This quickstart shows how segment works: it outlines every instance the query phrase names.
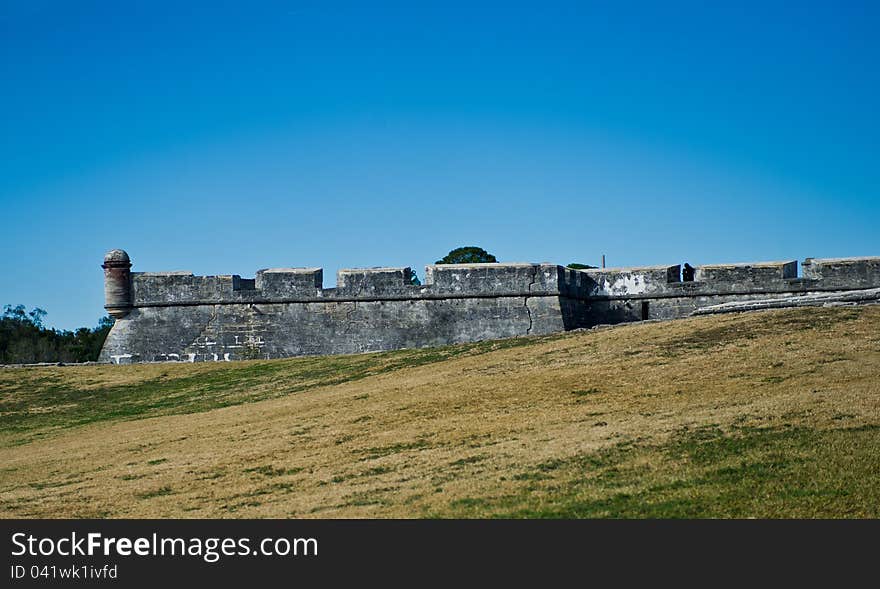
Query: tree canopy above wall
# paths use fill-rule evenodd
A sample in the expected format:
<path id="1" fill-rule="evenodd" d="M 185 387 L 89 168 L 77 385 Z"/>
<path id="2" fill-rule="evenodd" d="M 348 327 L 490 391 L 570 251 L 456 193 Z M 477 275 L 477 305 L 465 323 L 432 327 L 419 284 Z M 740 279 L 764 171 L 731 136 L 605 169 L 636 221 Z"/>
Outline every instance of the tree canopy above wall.
<path id="1" fill-rule="evenodd" d="M 565 267 L 572 269 L 596 269 L 597 267 L 595 266 L 579 263 L 574 262 L 569 264 Z"/>
<path id="2" fill-rule="evenodd" d="M 472 246 L 466 246 L 454 249 L 447 254 L 444 258 L 435 262 L 437 264 L 457 264 L 480 263 L 498 263 L 496 257 L 480 247 Z"/>

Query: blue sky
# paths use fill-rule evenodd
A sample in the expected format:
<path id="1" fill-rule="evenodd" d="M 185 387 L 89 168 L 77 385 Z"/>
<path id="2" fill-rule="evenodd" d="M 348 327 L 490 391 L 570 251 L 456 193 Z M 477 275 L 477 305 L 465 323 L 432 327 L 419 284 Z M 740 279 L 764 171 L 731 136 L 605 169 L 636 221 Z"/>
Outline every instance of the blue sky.
<path id="1" fill-rule="evenodd" d="M 875 2 L 337 2 L 49 2 L 42 0 L 1 0 L 0 5 L 0 230 L 0 303 L 44 307 L 49 325 L 65 328 L 96 324 L 103 311 L 101 260 L 104 250 L 120 246 L 132 255 L 136 271 L 191 270 L 198 274 L 252 274 L 262 267 L 323 266 L 328 287 L 338 268 L 389 265 L 425 266 L 459 245 L 481 245 L 503 261 L 597 262 L 604 252 L 610 266 L 747 261 L 880 254 L 880 144 L 879 4 Z"/>

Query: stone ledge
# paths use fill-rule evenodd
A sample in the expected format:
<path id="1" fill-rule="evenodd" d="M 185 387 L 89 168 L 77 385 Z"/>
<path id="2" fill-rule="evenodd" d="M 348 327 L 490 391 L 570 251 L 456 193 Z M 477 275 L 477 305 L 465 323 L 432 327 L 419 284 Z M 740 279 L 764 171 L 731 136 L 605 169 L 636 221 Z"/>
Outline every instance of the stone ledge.
<path id="1" fill-rule="evenodd" d="M 805 294 L 799 296 L 739 302 L 732 302 L 700 308 L 694 311 L 692 315 L 704 315 L 772 309 L 814 306 L 823 306 L 880 303 L 880 288 L 835 293 Z"/>

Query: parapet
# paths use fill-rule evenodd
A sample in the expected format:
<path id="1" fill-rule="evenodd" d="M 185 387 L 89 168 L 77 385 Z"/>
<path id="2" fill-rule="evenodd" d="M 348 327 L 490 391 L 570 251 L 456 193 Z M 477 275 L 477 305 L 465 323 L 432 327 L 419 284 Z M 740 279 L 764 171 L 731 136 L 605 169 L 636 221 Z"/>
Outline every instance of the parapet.
<path id="1" fill-rule="evenodd" d="M 694 280 L 705 282 L 742 282 L 752 284 L 758 284 L 781 279 L 792 279 L 797 278 L 797 261 L 772 261 L 768 262 L 737 263 L 727 264 L 714 264 L 698 266 Z"/>
<path id="2" fill-rule="evenodd" d="M 549 264 L 511 263 L 502 264 L 496 263 L 477 263 L 473 264 L 447 264 L 426 266 L 425 285 L 434 294 L 462 294 L 490 296 L 504 294 L 539 292 L 549 292 L 558 293 L 560 288 L 560 266 Z"/>
<path id="3" fill-rule="evenodd" d="M 319 268 L 280 268 L 259 270 L 252 280 L 235 275 L 197 276 L 190 272 L 129 272 L 127 255 L 119 249 L 107 253 L 104 265 L 107 309 L 118 317 L 125 316 L 132 307 L 156 306 L 335 301 L 513 297 L 524 296 L 560 296 L 575 299 L 614 299 L 678 297 L 841 290 L 880 287 L 880 257 L 821 259 L 808 258 L 804 263 L 804 277 L 797 278 L 797 261 L 785 261 L 702 265 L 695 269 L 694 281 L 681 281 L 681 265 L 672 265 L 576 270 L 549 263 L 499 263 L 432 265 L 426 266 L 424 286 L 412 285 L 413 273 L 409 267 L 344 269 L 338 271 L 336 288 L 323 288 L 323 270 Z"/>
<path id="4" fill-rule="evenodd" d="M 556 265 L 521 263 L 503 264 L 434 265 L 426 267 L 425 285 L 412 285 L 413 271 L 410 267 L 340 269 L 337 274 L 336 288 L 323 288 L 323 270 L 319 268 L 280 268 L 259 270 L 253 280 L 236 275 L 197 276 L 188 271 L 170 272 L 144 272 L 132 273 L 133 306 L 145 306 L 312 301 L 398 299 L 465 297 L 521 296 L 528 293 L 573 296 L 583 291 L 580 273 Z"/>
<path id="5" fill-rule="evenodd" d="M 693 281 L 682 281 L 681 265 L 665 265 L 625 268 L 586 269 L 576 271 L 586 277 L 586 291 L 582 285 L 577 291 L 589 297 L 636 298 L 696 296 L 739 293 L 743 294 L 773 292 L 803 291 L 810 286 L 807 281 L 797 279 L 797 261 L 779 261 L 730 264 L 711 264 L 697 267 Z"/>
<path id="6" fill-rule="evenodd" d="M 871 288 L 880 286 L 880 257 L 853 257 L 849 258 L 829 258 L 823 259 L 807 258 L 803 263 L 803 273 L 805 278 L 821 281 L 824 286 L 846 289 L 853 288 Z"/>
<path id="7" fill-rule="evenodd" d="M 653 266 L 626 268 L 610 268 L 579 270 L 586 278 L 587 296 L 616 296 L 661 294 L 668 291 L 668 285 L 680 282 L 681 265 L 660 265 Z"/>
<path id="8" fill-rule="evenodd" d="M 315 297 L 319 295 L 323 285 L 323 270 L 319 268 L 278 268 L 276 269 L 264 269 L 257 271 L 253 288 L 260 292 L 263 297 L 271 299 L 295 296 Z"/>
<path id="9" fill-rule="evenodd" d="M 410 267 L 400 267 L 398 268 L 342 269 L 337 272 L 337 281 L 336 294 L 345 296 L 360 297 L 377 297 L 385 295 L 399 295 L 408 293 L 413 291 L 412 279 L 413 273 Z"/>
<path id="10" fill-rule="evenodd" d="M 776 292 L 795 290 L 800 290 L 803 285 L 798 286 L 797 261 L 777 261 L 703 265 L 696 268 L 695 277 L 695 283 L 701 283 L 704 290 L 715 293 L 728 293 Z"/>
<path id="11" fill-rule="evenodd" d="M 231 275 L 209 276 L 196 276 L 189 272 L 166 272 L 162 273 L 148 272 L 137 272 L 132 274 L 134 306 L 149 304 L 174 303 L 181 303 L 193 301 L 219 301 L 230 297 L 234 291 L 234 281 L 240 277 Z"/>

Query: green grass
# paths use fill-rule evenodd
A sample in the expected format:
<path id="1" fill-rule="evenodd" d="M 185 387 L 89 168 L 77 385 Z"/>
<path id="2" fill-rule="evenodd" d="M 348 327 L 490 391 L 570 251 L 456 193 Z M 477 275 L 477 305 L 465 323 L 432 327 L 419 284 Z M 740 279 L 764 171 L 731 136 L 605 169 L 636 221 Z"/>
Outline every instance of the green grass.
<path id="1" fill-rule="evenodd" d="M 790 331 L 813 331 L 822 332 L 846 322 L 857 320 L 860 316 L 860 310 L 832 308 L 834 309 L 813 309 L 808 313 L 790 313 L 775 315 L 772 321 L 757 326 L 751 323 L 746 326 L 735 323 L 727 325 L 700 327 L 685 335 L 670 338 L 660 346 L 661 354 L 668 357 L 676 357 L 698 353 L 703 353 L 724 346 L 738 345 L 767 336 Z"/>
<path id="2" fill-rule="evenodd" d="M 296 474 L 303 469 L 278 468 L 272 465 L 263 465 L 261 466 L 245 469 L 244 472 L 249 473 L 254 473 L 268 477 L 273 477 Z"/>
<path id="3" fill-rule="evenodd" d="M 388 446 L 380 447 L 374 447 L 356 450 L 357 453 L 366 455 L 360 460 L 372 460 L 390 455 L 413 450 L 421 450 L 430 446 L 425 440 L 415 440 L 417 441 L 393 444 Z"/>
<path id="4" fill-rule="evenodd" d="M 0 374 L 0 431 L 11 435 L 6 445 L 22 444 L 46 435 L 53 430 L 71 428 L 104 421 L 133 419 L 200 412 L 289 395 L 320 386 L 331 386 L 376 375 L 448 360 L 460 356 L 485 354 L 497 350 L 539 344 L 553 336 L 491 341 L 445 347 L 345 356 L 296 358 L 282 361 L 260 361 L 238 362 L 217 366 L 216 370 L 188 376 L 163 376 L 132 385 L 108 386 L 90 389 L 73 387 L 63 381 L 60 367 L 47 376 L 46 369 L 15 369 Z M 48 407 L 50 411 L 34 412 L 33 407 Z"/>
<path id="5" fill-rule="evenodd" d="M 528 483 L 519 493 L 501 496 L 460 499 L 452 502 L 443 516 L 514 518 L 613 518 L 880 517 L 880 466 L 876 459 L 879 425 L 820 431 L 804 428 L 744 428 L 726 432 L 712 426 L 679 432 L 663 445 L 627 443 L 602 451 L 538 464 L 512 477 Z"/>
<path id="6" fill-rule="evenodd" d="M 140 499 L 150 499 L 155 497 L 159 497 L 167 495 L 173 494 L 173 490 L 167 486 L 166 486 L 144 493 L 139 494 L 136 496 Z"/>
<path id="7" fill-rule="evenodd" d="M 602 392 L 598 388 L 592 387 L 585 390 L 576 390 L 572 391 L 572 394 L 578 397 L 584 397 L 594 395 Z"/>

